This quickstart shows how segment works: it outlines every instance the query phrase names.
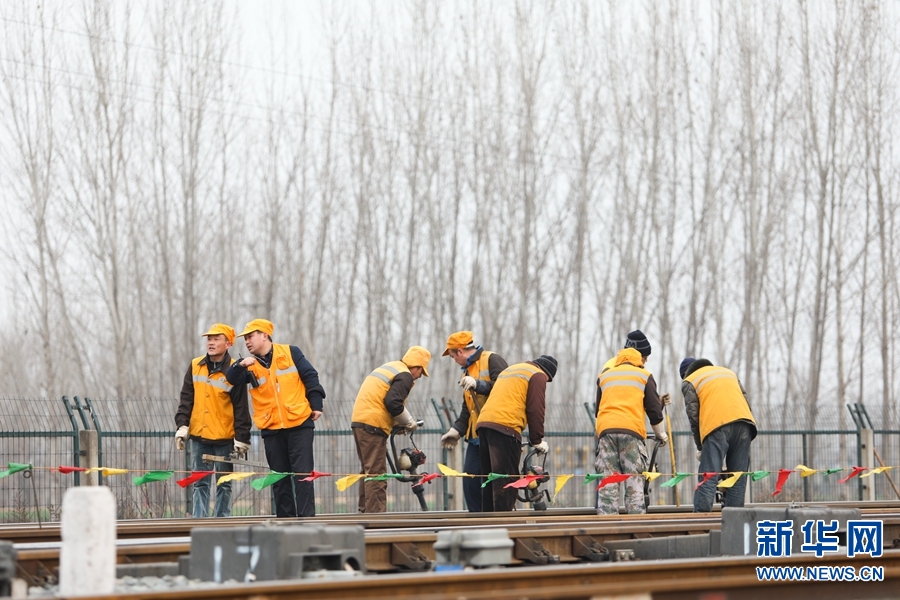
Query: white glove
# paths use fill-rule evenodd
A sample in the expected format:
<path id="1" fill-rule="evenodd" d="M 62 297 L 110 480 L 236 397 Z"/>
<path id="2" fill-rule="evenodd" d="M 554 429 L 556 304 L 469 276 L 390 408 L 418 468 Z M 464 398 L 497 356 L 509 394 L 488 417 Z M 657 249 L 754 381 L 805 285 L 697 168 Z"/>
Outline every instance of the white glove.
<path id="1" fill-rule="evenodd" d="M 662 447 L 666 445 L 668 441 L 668 437 L 662 426 L 662 422 L 652 426 L 655 437 L 659 442 L 659 446 Z"/>
<path id="2" fill-rule="evenodd" d="M 441 438 L 441 444 L 443 448 L 448 449 L 454 449 L 456 446 L 460 438 L 460 434 L 455 427 L 451 427 Z"/>
<path id="3" fill-rule="evenodd" d="M 185 450 L 185 444 L 188 437 L 189 431 L 188 426 L 182 426 L 177 429 L 175 436 L 175 445 L 177 450 L 181 451 Z"/>
<path id="4" fill-rule="evenodd" d="M 671 403 L 671 397 L 669 393 L 666 393 L 662 395 L 661 394 L 660 399 L 661 403 L 663 407 L 669 406 Z"/>
<path id="5" fill-rule="evenodd" d="M 252 445 L 242 442 L 235 439 L 234 442 L 234 456 L 238 459 L 246 459 L 249 451 Z"/>
<path id="6" fill-rule="evenodd" d="M 405 429 L 407 433 L 411 433 L 417 429 L 417 424 L 406 407 L 403 411 L 394 418 L 394 424 L 399 427 Z"/>
<path id="7" fill-rule="evenodd" d="M 538 452 L 536 453 L 545 454 L 550 450 L 546 441 L 543 441 L 538 444 L 532 444 L 532 447 Z"/>
<path id="8" fill-rule="evenodd" d="M 698 461 L 698 463 L 701 459 L 702 453 L 703 452 L 698 450 L 696 453 L 696 457 Z"/>
<path id="9" fill-rule="evenodd" d="M 476 386 L 476 381 L 473 377 L 466 375 L 461 378 L 459 382 L 460 387 L 462 387 L 464 391 L 474 390 Z"/>

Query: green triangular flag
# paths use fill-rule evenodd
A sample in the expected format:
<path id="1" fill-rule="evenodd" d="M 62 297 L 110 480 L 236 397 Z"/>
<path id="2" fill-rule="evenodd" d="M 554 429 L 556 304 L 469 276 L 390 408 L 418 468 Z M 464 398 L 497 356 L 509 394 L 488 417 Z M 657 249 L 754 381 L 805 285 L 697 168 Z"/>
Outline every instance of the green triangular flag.
<path id="1" fill-rule="evenodd" d="M 825 475 L 828 475 L 839 472 L 843 470 L 843 468 L 831 468 L 823 471 L 821 472 Z"/>
<path id="2" fill-rule="evenodd" d="M 507 478 L 510 476 L 505 474 L 490 473 L 482 484 L 481 487 L 483 488 L 487 486 L 487 484 L 495 480 L 503 478 Z"/>
<path id="3" fill-rule="evenodd" d="M 363 481 L 385 481 L 391 479 L 399 479 L 405 476 L 402 474 L 385 473 L 387 474 L 382 474 L 372 477 L 368 477 Z"/>
<path id="4" fill-rule="evenodd" d="M 34 467 L 30 464 L 26 464 L 9 462 L 6 470 L 0 472 L 0 478 L 19 472 L 32 469 Z"/>
<path id="5" fill-rule="evenodd" d="M 134 485 L 139 486 L 152 481 L 164 481 L 170 478 L 174 475 L 174 471 L 150 471 L 139 477 L 134 477 L 133 480 Z"/>
<path id="6" fill-rule="evenodd" d="M 674 477 L 666 482 L 662 483 L 660 487 L 674 487 L 678 483 L 692 475 L 692 473 L 676 473 Z"/>
<path id="7" fill-rule="evenodd" d="M 751 473 L 751 478 L 753 481 L 757 481 L 771 474 L 770 473 L 769 471 L 761 470 L 760 471 L 756 471 Z"/>
<path id="8" fill-rule="evenodd" d="M 251 482 L 251 486 L 258 491 L 270 486 L 291 474 L 292 473 L 283 473 L 272 471 L 263 478 L 257 478 Z"/>
<path id="9" fill-rule="evenodd" d="M 595 473 L 588 473 L 590 474 L 586 474 L 583 483 L 587 484 L 603 477 L 603 474 Z"/>

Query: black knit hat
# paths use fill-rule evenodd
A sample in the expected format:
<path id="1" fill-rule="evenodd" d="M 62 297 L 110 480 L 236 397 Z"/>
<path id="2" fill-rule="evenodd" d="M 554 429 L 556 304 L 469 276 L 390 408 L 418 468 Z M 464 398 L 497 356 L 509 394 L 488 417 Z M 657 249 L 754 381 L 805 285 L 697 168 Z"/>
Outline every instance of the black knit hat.
<path id="1" fill-rule="evenodd" d="M 639 351 L 643 357 L 649 356 L 651 353 L 651 346 L 646 336 L 638 329 L 627 334 L 626 340 L 623 348 L 633 348 Z"/>
<path id="2" fill-rule="evenodd" d="M 558 362 L 553 356 L 547 355 L 542 355 L 532 361 L 532 362 L 539 366 L 547 375 L 549 381 L 552 381 L 557 371 Z"/>
<path id="3" fill-rule="evenodd" d="M 695 361 L 695 357 L 687 357 L 680 363 L 679 370 L 680 378 L 684 379 L 686 377 L 687 371 L 691 364 Z"/>

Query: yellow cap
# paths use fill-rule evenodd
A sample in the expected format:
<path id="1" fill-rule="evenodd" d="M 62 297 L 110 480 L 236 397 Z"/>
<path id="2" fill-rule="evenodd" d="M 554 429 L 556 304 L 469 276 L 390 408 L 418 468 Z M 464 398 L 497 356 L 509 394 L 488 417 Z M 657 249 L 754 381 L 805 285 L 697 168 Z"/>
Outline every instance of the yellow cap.
<path id="1" fill-rule="evenodd" d="M 460 331 L 450 335 L 447 341 L 446 348 L 442 355 L 443 356 L 447 356 L 450 352 L 451 349 L 461 349 L 469 347 L 473 345 L 473 332 L 469 331 Z"/>
<path id="2" fill-rule="evenodd" d="M 419 346 L 412 346 L 407 351 L 401 361 L 409 367 L 423 367 L 423 373 L 426 377 L 429 376 L 427 369 L 428 364 L 431 358 L 431 353 L 423 347 Z"/>
<path id="3" fill-rule="evenodd" d="M 234 344 L 235 333 L 233 328 L 225 324 L 219 323 L 214 323 L 206 333 L 202 334 L 201 338 L 213 335 L 225 335 L 230 344 Z"/>
<path id="4" fill-rule="evenodd" d="M 271 337 L 274 331 L 274 326 L 270 321 L 263 319 L 254 319 L 247 324 L 243 332 L 239 334 L 239 337 L 243 337 L 255 331 L 260 331 L 267 334 Z"/>

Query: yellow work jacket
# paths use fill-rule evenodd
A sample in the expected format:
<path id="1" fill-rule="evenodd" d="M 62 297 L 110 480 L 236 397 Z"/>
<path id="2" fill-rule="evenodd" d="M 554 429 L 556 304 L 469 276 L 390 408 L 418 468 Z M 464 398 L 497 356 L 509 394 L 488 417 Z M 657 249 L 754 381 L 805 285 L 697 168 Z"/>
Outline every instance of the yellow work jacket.
<path id="1" fill-rule="evenodd" d="M 492 423 L 511 428 L 521 434 L 527 424 L 526 415 L 526 400 L 529 383 L 534 374 L 543 372 L 538 366 L 527 363 L 518 363 L 507 368 L 499 375 L 492 389 L 488 402 L 484 405 L 478 418 L 478 424 L 485 423 Z"/>
<path id="2" fill-rule="evenodd" d="M 472 440 L 477 438 L 476 428 L 478 417 L 489 396 L 477 394 L 472 390 L 463 392 L 465 402 L 468 408 L 470 415 L 467 428 L 466 438 Z M 478 360 L 474 362 L 466 368 L 466 374 L 480 381 L 490 381 L 489 359 L 491 352 L 482 350 L 481 354 Z"/>
<path id="3" fill-rule="evenodd" d="M 685 378 L 695 388 L 699 402 L 699 424 L 701 443 L 709 433 L 726 424 L 741 420 L 746 420 L 755 424 L 754 420 L 736 374 L 727 368 L 714 366 L 707 366 L 699 369 Z"/>
<path id="4" fill-rule="evenodd" d="M 273 344 L 272 360 L 268 370 L 256 360 L 249 368 L 257 379 L 259 387 L 250 389 L 250 395 L 253 405 L 253 420 L 259 429 L 284 429 L 298 426 L 304 423 L 312 413 L 306 394 L 306 388 L 293 361 L 289 345 L 281 344 Z"/>
<path id="5" fill-rule="evenodd" d="M 234 418 L 233 405 L 230 393 L 232 385 L 227 382 L 224 372 L 217 372 L 210 374 L 208 364 L 200 364 L 206 356 L 201 356 L 192 360 L 191 367 L 194 396 L 194 401 L 189 424 L 189 435 L 210 440 L 230 440 L 234 438 Z"/>
<path id="6" fill-rule="evenodd" d="M 616 357 L 615 366 L 601 372 L 598 376 L 598 385 L 601 391 L 601 399 L 595 425 L 596 435 L 601 435 L 604 431 L 612 429 L 624 429 L 633 432 L 642 438 L 646 438 L 643 403 L 645 390 L 650 374 L 645 368 L 632 365 L 629 361 L 640 362 L 640 355 L 636 350 L 628 348 L 621 351 Z"/>
<path id="7" fill-rule="evenodd" d="M 387 410 L 384 401 L 393 380 L 398 374 L 410 372 L 406 364 L 401 361 L 392 361 L 375 368 L 365 379 L 356 398 L 351 418 L 351 422 L 364 424 L 381 429 L 388 436 L 393 426 L 393 418 Z M 404 397 L 404 406 L 406 401 Z"/>

